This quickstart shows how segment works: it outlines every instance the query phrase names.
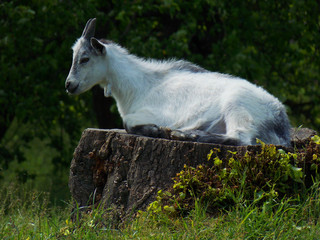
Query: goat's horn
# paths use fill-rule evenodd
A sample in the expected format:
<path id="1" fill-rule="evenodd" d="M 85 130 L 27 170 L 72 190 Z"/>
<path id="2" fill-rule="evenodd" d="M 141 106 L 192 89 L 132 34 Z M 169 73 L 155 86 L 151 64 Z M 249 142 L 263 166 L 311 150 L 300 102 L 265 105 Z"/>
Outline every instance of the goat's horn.
<path id="1" fill-rule="evenodd" d="M 88 40 L 90 40 L 91 37 L 94 37 L 96 21 L 96 18 L 92 18 L 94 19 L 89 19 L 87 22 L 82 34 L 82 38 L 83 37 Z"/>

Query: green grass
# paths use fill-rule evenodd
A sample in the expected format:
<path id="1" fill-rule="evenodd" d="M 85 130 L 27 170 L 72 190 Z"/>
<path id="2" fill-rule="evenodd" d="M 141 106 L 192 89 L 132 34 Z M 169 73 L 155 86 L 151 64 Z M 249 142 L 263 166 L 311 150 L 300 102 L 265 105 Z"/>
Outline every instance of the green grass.
<path id="1" fill-rule="evenodd" d="M 257 204 L 251 201 L 242 201 L 229 209 L 218 213 L 213 216 L 207 215 L 205 207 L 201 206 L 196 202 L 195 209 L 186 217 L 171 217 L 164 213 L 154 214 L 142 212 L 134 219 L 116 226 L 112 220 L 107 218 L 102 210 L 95 209 L 75 223 L 70 221 L 72 207 L 67 203 L 62 207 L 50 206 L 49 201 L 49 195 L 43 192 L 32 191 L 16 185 L 2 186 L 0 191 L 1 195 L 0 212 L 0 239 L 319 239 L 320 233 L 320 196 L 319 183 L 315 183 L 309 192 L 302 196 L 292 199 L 272 200 Z"/>
<path id="2" fill-rule="evenodd" d="M 137 217 L 119 224 L 115 222 L 101 209 L 95 209 L 74 222 L 70 221 L 72 212 L 77 213 L 77 209 L 73 210 L 70 197 L 64 197 L 68 191 L 58 191 L 47 171 L 44 178 L 37 177 L 33 180 L 38 184 L 28 181 L 24 184 L 14 184 L 16 178 L 6 175 L 6 180 L 0 184 L 0 239 L 105 239 L 320 239 L 320 182 L 317 170 L 314 176 L 316 180 L 311 188 L 298 191 L 290 197 L 278 198 L 276 194 L 269 194 L 263 198 L 257 194 L 256 199 L 247 200 L 248 190 L 246 181 L 240 181 L 239 191 L 235 191 L 232 197 L 232 207 L 215 209 L 211 206 L 207 208 L 198 201 L 194 201 L 194 209 L 182 218 L 179 214 L 172 215 L 167 211 L 151 212 L 139 212 Z M 22 166 L 17 164 L 17 169 L 24 167 L 30 172 L 38 175 L 37 169 L 42 169 L 41 161 L 46 155 L 39 155 L 34 161 L 41 165 L 28 165 Z M 58 185 L 67 188 L 67 182 L 64 178 Z M 244 174 L 240 168 L 239 173 L 240 178 Z M 30 149 L 30 158 L 35 150 Z M 40 189 L 47 189 L 51 194 L 45 192 Z M 317 152 L 310 155 L 313 159 Z M 61 199 L 70 199 L 62 203 Z M 207 211 L 215 213 L 210 215 Z M 192 179 L 195 174 L 191 174 Z"/>

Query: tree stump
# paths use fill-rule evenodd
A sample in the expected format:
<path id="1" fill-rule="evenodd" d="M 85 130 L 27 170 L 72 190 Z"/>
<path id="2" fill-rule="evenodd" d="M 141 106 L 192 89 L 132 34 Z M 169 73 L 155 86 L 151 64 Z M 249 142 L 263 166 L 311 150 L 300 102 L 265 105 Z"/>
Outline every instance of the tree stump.
<path id="1" fill-rule="evenodd" d="M 89 206 L 93 204 L 103 203 L 104 208 L 114 208 L 120 218 L 125 217 L 139 209 L 145 209 L 155 198 L 158 191 L 167 188 L 173 184 L 172 178 L 183 169 L 184 164 L 195 167 L 200 164 L 210 164 L 206 158 L 211 149 L 220 148 L 219 158 L 223 159 L 227 155 L 228 151 L 237 151 L 238 154 L 245 154 L 246 151 L 257 152 L 262 148 L 258 145 L 254 146 L 231 146 L 191 142 L 153 138 L 128 134 L 123 130 L 118 130 L 86 129 L 83 133 L 79 143 L 75 150 L 70 169 L 69 186 L 72 196 L 78 207 Z M 307 140 L 317 132 L 309 129 L 292 129 L 292 140 L 293 146 L 302 147 Z"/>

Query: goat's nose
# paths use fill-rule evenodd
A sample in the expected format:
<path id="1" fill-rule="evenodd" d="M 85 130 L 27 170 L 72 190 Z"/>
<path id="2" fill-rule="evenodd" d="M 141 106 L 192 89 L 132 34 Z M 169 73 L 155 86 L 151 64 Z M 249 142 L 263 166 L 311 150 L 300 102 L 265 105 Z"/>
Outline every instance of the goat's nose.
<path id="1" fill-rule="evenodd" d="M 65 86 L 66 89 L 68 89 L 71 83 L 70 81 L 66 81 Z"/>
<path id="2" fill-rule="evenodd" d="M 76 83 L 72 81 L 66 81 L 65 86 L 66 88 L 66 92 L 71 94 L 75 93 L 79 85 L 79 84 Z"/>

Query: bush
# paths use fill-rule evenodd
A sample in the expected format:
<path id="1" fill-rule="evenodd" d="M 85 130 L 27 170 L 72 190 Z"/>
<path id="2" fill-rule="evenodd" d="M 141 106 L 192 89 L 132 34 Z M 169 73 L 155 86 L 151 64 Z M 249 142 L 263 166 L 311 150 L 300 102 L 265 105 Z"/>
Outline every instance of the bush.
<path id="1" fill-rule="evenodd" d="M 184 166 L 184 169 L 173 178 L 174 183 L 172 187 L 165 191 L 159 191 L 155 202 L 151 203 L 148 210 L 155 214 L 163 211 L 173 215 L 180 214 L 184 215 L 194 208 L 197 201 L 203 206 L 207 206 L 207 211 L 213 213 L 219 212 L 222 209 L 249 201 L 253 202 L 256 204 L 285 197 L 291 197 L 304 196 L 309 188 L 313 185 L 315 181 L 319 181 L 318 170 L 320 166 L 320 146 L 319 137 L 315 136 L 310 142 L 305 150 L 298 151 L 293 153 L 278 149 L 273 145 L 267 145 L 260 141 L 261 149 L 258 153 L 248 152 L 241 156 L 235 152 L 229 152 L 229 156 L 225 159 L 220 159 L 218 155 L 219 149 L 212 150 L 208 155 L 208 161 L 212 164 L 204 165 L 200 165 L 195 168 L 190 166 Z"/>

